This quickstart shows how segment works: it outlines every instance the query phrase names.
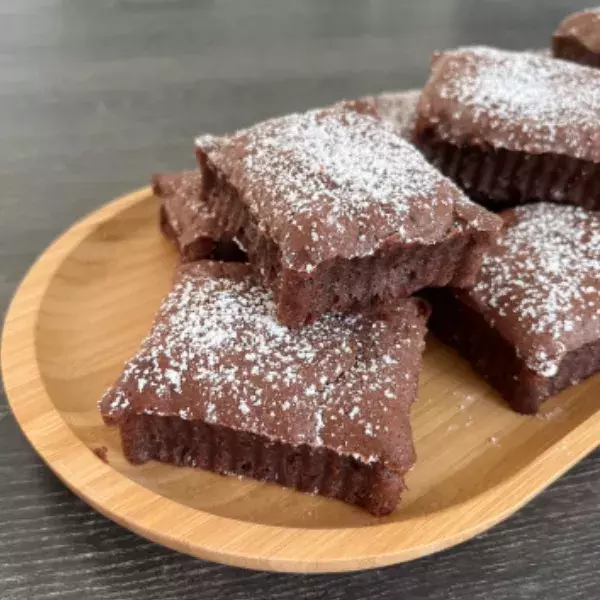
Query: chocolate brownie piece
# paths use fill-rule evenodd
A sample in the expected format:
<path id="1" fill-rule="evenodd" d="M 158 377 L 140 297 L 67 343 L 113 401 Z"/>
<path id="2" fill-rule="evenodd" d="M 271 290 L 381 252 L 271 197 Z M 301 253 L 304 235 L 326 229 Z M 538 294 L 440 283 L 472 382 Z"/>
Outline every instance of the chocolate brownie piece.
<path id="1" fill-rule="evenodd" d="M 331 310 L 350 311 L 363 308 L 376 299 L 387 300 L 405 297 L 424 287 L 451 284 L 458 287 L 473 285 L 483 253 L 500 227 L 501 220 L 469 201 L 463 193 L 423 159 L 420 153 L 401 137 L 393 123 L 382 121 L 368 103 L 345 104 L 271 120 L 224 138 L 201 137 L 197 141 L 198 156 L 207 192 L 217 200 L 213 210 L 223 216 L 244 214 L 236 234 L 265 285 L 274 291 L 279 322 L 298 327 Z"/>
<path id="2" fill-rule="evenodd" d="M 227 261 L 244 262 L 248 259 L 237 241 L 231 239 L 233 234 L 226 230 L 222 231 L 202 197 L 202 176 L 200 170 L 195 170 L 155 175 L 152 179 L 152 185 L 155 195 L 161 199 L 160 216 L 160 227 L 164 235 L 175 244 L 184 262 L 210 258 Z M 412 132 L 415 108 L 420 91 L 387 92 L 362 99 L 370 103 L 383 119 L 389 120 L 397 125 L 403 137 L 408 138 Z"/>
<path id="3" fill-rule="evenodd" d="M 552 52 L 555 57 L 594 67 L 600 67 L 600 8 L 593 8 L 574 13 L 566 17 L 560 24 L 554 33 L 552 39 Z"/>
<path id="4" fill-rule="evenodd" d="M 176 173 L 155 175 L 152 180 L 153 193 L 162 200 L 159 215 L 160 227 L 165 236 L 174 243 L 184 261 L 192 261 L 207 258 L 230 261 L 238 261 L 245 262 L 246 258 L 245 254 L 233 239 L 233 234 L 224 227 L 210 210 L 207 203 L 202 199 L 202 175 L 198 169 Z"/>
<path id="5" fill-rule="evenodd" d="M 116 384 L 104 396 L 99 404 L 105 421 L 119 426 L 124 454 L 133 464 L 153 459 L 177 465 L 194 466 L 218 472 L 244 475 L 357 504 L 378 515 L 393 511 L 404 488 L 404 476 L 415 461 L 408 413 L 415 396 L 429 306 L 422 300 L 411 299 L 386 307 L 373 307 L 368 313 L 351 315 L 329 314 L 299 331 L 283 327 L 275 320 L 273 294 L 259 285 L 247 264 L 202 261 L 181 265 L 173 289 L 162 304 L 152 328 L 137 354 L 129 361 Z"/>
<path id="6" fill-rule="evenodd" d="M 441 53 L 434 56 L 431 77 L 424 88 L 418 104 L 414 140 L 428 158 L 479 202 L 493 209 L 519 204 L 531 200 L 548 200 L 575 204 L 594 209 L 600 208 L 600 75 L 597 70 L 533 53 L 501 51 L 485 47 L 470 47 Z"/>
<path id="7" fill-rule="evenodd" d="M 544 399 L 600 370 L 600 213 L 586 211 L 579 207 L 546 203 L 538 203 L 510 209 L 502 214 L 507 226 L 498 242 L 484 259 L 476 286 L 470 290 L 434 290 L 428 296 L 434 308 L 430 323 L 432 331 L 444 341 L 458 350 L 489 383 L 519 412 L 535 413 Z"/>

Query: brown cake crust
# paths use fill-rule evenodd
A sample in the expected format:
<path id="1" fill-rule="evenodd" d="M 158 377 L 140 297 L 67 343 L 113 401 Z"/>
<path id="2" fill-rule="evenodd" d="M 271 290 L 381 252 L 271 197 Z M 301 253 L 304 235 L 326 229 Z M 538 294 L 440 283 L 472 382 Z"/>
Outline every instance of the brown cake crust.
<path id="1" fill-rule="evenodd" d="M 489 146 L 458 146 L 439 138 L 433 128 L 419 131 L 416 142 L 425 156 L 442 172 L 468 193 L 469 197 L 489 209 L 497 211 L 531 201 L 551 201 L 576 205 L 592 210 L 600 210 L 600 164 L 560 155 L 546 154 L 528 154 L 524 152 L 515 152 Z"/>
<path id="2" fill-rule="evenodd" d="M 159 214 L 161 231 L 177 248 L 184 261 L 211 259 L 240 262 L 245 262 L 248 258 L 237 242 L 231 240 L 233 234 L 215 220 L 202 195 L 202 175 L 199 169 L 180 172 L 166 173 L 154 175 L 151 182 L 154 194 L 162 200 Z M 394 123 L 404 137 L 408 139 L 412 133 L 416 105 L 420 91 L 413 90 L 406 92 L 387 92 L 365 98 L 361 100 L 372 105 L 382 118 Z"/>
<path id="3" fill-rule="evenodd" d="M 451 284 L 458 287 L 472 285 L 483 253 L 499 229 L 500 221 L 467 199 L 450 181 L 433 169 L 412 146 L 403 140 L 394 124 L 382 121 L 372 106 L 365 102 L 340 104 L 329 108 L 270 120 L 226 138 L 201 137 L 197 141 L 197 153 L 208 195 L 215 199 L 214 212 L 235 217 L 242 224 L 236 234 L 265 283 L 275 292 L 279 321 L 296 328 L 330 310 L 350 311 L 367 306 L 376 298 L 384 301 L 405 297 L 426 286 Z"/>
<path id="4" fill-rule="evenodd" d="M 427 295 L 434 308 L 430 325 L 433 332 L 460 352 L 518 412 L 536 413 L 542 400 L 600 370 L 600 214 L 587 212 L 581 208 L 554 204 L 540 203 L 504 211 L 506 230 L 484 260 L 476 286 L 470 290 L 436 290 Z"/>
<path id="5" fill-rule="evenodd" d="M 134 463 L 154 459 L 179 465 L 197 466 L 221 473 L 236 473 L 359 504 L 375 514 L 384 514 L 394 509 L 404 486 L 404 475 L 415 461 L 408 414 L 415 396 L 428 310 L 422 300 L 410 299 L 393 306 L 375 308 L 362 315 L 331 314 L 298 331 L 285 328 L 275 321 L 273 295 L 258 284 L 249 265 L 203 261 L 181 266 L 172 291 L 162 304 L 152 329 L 136 355 L 127 364 L 122 375 L 102 399 L 99 406 L 106 422 L 120 426 L 124 455 Z"/>
<path id="6" fill-rule="evenodd" d="M 202 175 L 199 169 L 180 172 L 166 173 L 154 175 L 151 182 L 154 193 L 161 201 L 159 221 L 161 231 L 177 248 L 183 261 L 210 259 L 239 262 L 245 262 L 248 256 L 240 247 L 238 242 L 231 239 L 233 234 L 217 222 L 202 195 Z M 406 92 L 387 92 L 361 99 L 372 105 L 382 118 L 394 122 L 405 139 L 411 135 L 414 124 L 414 113 L 420 91 L 415 90 Z"/>
<path id="7" fill-rule="evenodd" d="M 593 67 L 600 67 L 600 7 L 581 11 L 568 15 L 559 25 L 552 37 L 552 52 L 555 57 Z"/>
<path id="8" fill-rule="evenodd" d="M 533 200 L 550 200 L 600 208 L 599 166 L 600 160 L 600 127 L 597 116 L 600 112 L 600 73 L 592 69 L 533 53 L 501 51 L 484 47 L 472 47 L 441 53 L 434 56 L 431 76 L 419 100 L 413 139 L 429 159 L 478 201 L 492 208 L 500 208 Z"/>
<path id="9" fill-rule="evenodd" d="M 196 170 L 154 175 L 152 179 L 153 193 L 162 200 L 159 212 L 159 224 L 162 232 L 177 248 L 183 261 L 192 261 L 209 258 L 228 261 L 245 262 L 247 257 L 233 238 L 232 233 L 220 223 L 201 196 L 203 188 L 201 172 Z"/>

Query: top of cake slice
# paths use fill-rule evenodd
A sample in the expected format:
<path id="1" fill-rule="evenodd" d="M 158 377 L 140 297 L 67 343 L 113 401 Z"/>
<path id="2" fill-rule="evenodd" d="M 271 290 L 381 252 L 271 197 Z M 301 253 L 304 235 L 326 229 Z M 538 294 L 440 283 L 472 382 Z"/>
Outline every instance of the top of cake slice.
<path id="1" fill-rule="evenodd" d="M 552 377 L 557 373 L 561 360 L 568 352 L 600 339 L 600 213 L 587 211 L 579 207 L 546 203 L 538 203 L 507 210 L 502 214 L 508 226 L 484 259 L 477 283 L 471 290 L 456 291 L 457 296 L 478 310 L 495 329 L 516 348 L 517 352 L 532 370 L 546 377 Z"/>
<path id="2" fill-rule="evenodd" d="M 560 23 L 554 34 L 554 37 L 568 37 L 575 38 L 584 46 L 589 50 L 593 52 L 600 52 L 600 7 L 586 9 L 570 14 Z"/>
<path id="3" fill-rule="evenodd" d="M 404 139 L 393 123 L 380 119 L 374 108 L 367 103 L 339 103 L 331 107 L 269 120 L 224 138 L 201 137 L 196 140 L 200 165 L 225 177 L 258 222 L 261 228 L 279 247 L 285 268 L 303 271 L 329 259 L 369 256 L 387 246 L 437 243 L 466 230 L 496 231 L 499 226 L 497 218 L 468 200 L 460 190 L 426 161 L 418 151 Z"/>
<path id="4" fill-rule="evenodd" d="M 328 314 L 300 330 L 290 330 L 276 322 L 273 294 L 258 285 L 248 265 L 204 261 L 180 266 L 173 289 L 161 305 L 152 328 L 136 355 L 130 359 L 117 383 L 101 398 L 101 411 L 106 421 L 118 423 L 130 413 L 180 417 L 186 420 L 197 420 L 248 432 L 293 445 L 323 446 L 367 463 L 382 461 L 388 466 L 404 471 L 413 463 L 413 453 L 408 412 L 415 395 L 428 311 L 421 300 L 411 299 L 361 315 Z"/>
<path id="5" fill-rule="evenodd" d="M 454 144 L 488 145 L 513 151 L 540 154 L 545 153 L 558 154 L 600 163 L 600 72 L 594 69 L 534 53 L 506 51 L 485 47 L 466 47 L 435 54 L 432 63 L 432 74 L 424 88 L 417 109 L 417 133 L 425 127 L 433 127 L 437 136 Z"/>

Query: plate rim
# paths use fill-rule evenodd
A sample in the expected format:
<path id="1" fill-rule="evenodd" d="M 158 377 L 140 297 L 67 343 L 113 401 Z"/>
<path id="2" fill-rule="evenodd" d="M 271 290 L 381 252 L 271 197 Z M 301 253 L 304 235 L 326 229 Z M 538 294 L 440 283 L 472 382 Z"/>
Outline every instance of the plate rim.
<path id="1" fill-rule="evenodd" d="M 600 411 L 596 411 L 518 471 L 495 486 L 473 497 L 439 511 L 405 520 L 355 528 L 292 528 L 253 523 L 220 516 L 184 505 L 147 489 L 97 458 L 67 425 L 46 390 L 36 357 L 36 328 L 40 305 L 54 275 L 73 250 L 92 231 L 124 210 L 153 196 L 151 187 L 144 187 L 117 198 L 84 217 L 57 238 L 38 258 L 28 271 L 13 296 L 4 321 L 0 359 L 1 371 L 9 406 L 20 428 L 37 453 L 66 486 L 96 510 L 117 523 L 152 541 L 193 556 L 234 566 L 271 571 L 311 573 L 352 571 L 385 566 L 414 559 L 452 547 L 488 529 L 514 513 L 599 445 Z M 516 489 L 521 492 L 510 504 L 502 501 Z M 473 514 L 480 515 L 473 524 Z M 135 503 L 127 501 L 135 496 Z"/>

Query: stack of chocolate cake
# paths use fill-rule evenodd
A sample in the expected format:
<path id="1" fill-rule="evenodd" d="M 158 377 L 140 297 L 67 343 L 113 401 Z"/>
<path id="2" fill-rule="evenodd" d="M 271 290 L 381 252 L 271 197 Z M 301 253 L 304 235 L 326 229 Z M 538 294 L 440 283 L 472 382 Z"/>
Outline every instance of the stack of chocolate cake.
<path id="1" fill-rule="evenodd" d="M 436 290 L 428 296 L 433 306 L 432 331 L 455 348 L 520 412 L 535 413 L 544 399 L 596 372 L 600 367 L 600 212 L 600 167 L 600 71 L 550 57 L 484 48 L 465 48 L 439 54 L 433 60 L 432 75 L 419 100 L 413 139 L 426 156 L 473 198 L 492 209 L 499 209 L 506 225 L 501 237 L 485 258 L 475 287 L 467 291 Z"/>
<path id="2" fill-rule="evenodd" d="M 456 349 L 520 412 L 534 413 L 542 400 L 600 369 L 600 214 L 592 211 L 600 207 L 600 71 L 555 58 L 479 47 L 453 50 L 434 56 L 431 76 L 422 93 L 385 94 L 273 119 L 224 137 L 202 136 L 195 141 L 199 170 L 155 177 L 153 185 L 162 202 L 159 225 L 182 255 L 172 290 L 163 302 L 148 336 L 99 404 L 106 423 L 119 425 L 125 457 L 135 463 L 155 460 L 256 478 L 360 505 L 378 516 L 395 509 L 415 458 L 409 418 L 416 391 L 428 317 L 433 332 Z"/>

